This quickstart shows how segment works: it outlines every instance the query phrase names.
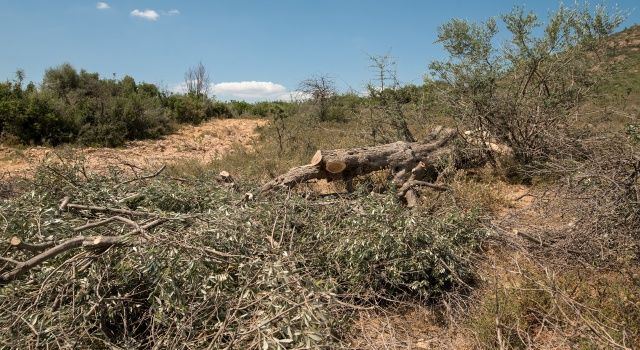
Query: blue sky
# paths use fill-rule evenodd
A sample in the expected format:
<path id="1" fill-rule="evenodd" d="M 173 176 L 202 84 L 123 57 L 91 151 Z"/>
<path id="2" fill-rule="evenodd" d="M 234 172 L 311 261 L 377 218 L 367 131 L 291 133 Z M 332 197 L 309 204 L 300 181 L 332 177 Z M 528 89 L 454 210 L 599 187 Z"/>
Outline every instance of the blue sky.
<path id="1" fill-rule="evenodd" d="M 326 73 L 332 76 L 341 90 L 352 89 L 360 92 L 372 75 L 366 54 L 383 54 L 390 51 L 397 61 L 399 77 L 404 83 L 420 83 L 430 61 L 444 57 L 441 47 L 434 43 L 438 26 L 453 17 L 479 21 L 509 10 L 515 5 L 523 5 L 541 15 L 558 7 L 558 1 L 516 1 L 338 0 L 313 1 L 309 0 L 218 0 L 214 1 L 142 0 L 105 0 L 103 5 L 95 1 L 63 0 L 0 0 L 0 80 L 12 78 L 16 68 L 25 69 L 28 80 L 39 82 L 46 68 L 68 62 L 77 67 L 109 77 L 115 72 L 119 78 L 127 74 L 139 81 L 148 81 L 173 90 L 183 79 L 185 69 L 202 61 L 216 84 L 215 93 L 221 98 L 270 99 L 282 96 L 296 88 L 298 82 L 314 74 Z M 636 0 L 603 1 L 632 11 L 624 26 L 640 22 L 640 13 Z"/>

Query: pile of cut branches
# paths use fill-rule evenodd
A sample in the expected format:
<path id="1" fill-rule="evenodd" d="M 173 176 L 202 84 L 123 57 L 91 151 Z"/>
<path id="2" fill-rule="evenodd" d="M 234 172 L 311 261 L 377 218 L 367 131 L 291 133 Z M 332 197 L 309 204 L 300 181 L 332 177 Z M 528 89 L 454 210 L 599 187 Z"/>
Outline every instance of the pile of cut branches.
<path id="1" fill-rule="evenodd" d="M 29 191 L 1 202 L 0 295 L 0 343 L 16 348 L 60 347 L 65 348 L 180 348 L 199 347 L 222 348 L 335 348 L 344 345 L 344 335 L 354 311 L 395 300 L 434 298 L 446 291 L 464 289 L 473 284 L 475 275 L 469 258 L 487 233 L 481 228 L 481 218 L 472 212 L 445 208 L 432 215 L 407 210 L 393 195 L 365 195 L 352 199 L 333 197 L 308 200 L 289 192 L 249 200 L 231 178 L 213 172 L 190 178 L 175 178 L 158 171 L 131 181 L 116 172 L 107 177 L 86 175 L 80 165 L 50 166 L 38 169 Z"/>

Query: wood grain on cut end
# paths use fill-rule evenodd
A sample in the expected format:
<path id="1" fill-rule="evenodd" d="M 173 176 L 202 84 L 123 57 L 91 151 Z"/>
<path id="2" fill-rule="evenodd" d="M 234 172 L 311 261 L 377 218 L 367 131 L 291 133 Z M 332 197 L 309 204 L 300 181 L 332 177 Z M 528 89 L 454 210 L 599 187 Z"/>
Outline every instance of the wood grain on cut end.
<path id="1" fill-rule="evenodd" d="M 17 246 L 21 244 L 21 239 L 19 237 L 15 236 L 13 236 L 10 240 L 10 245 L 13 246 Z"/>
<path id="2" fill-rule="evenodd" d="M 314 155 L 311 160 L 310 165 L 314 165 L 315 166 L 319 165 L 322 161 L 323 156 L 321 150 L 318 150 Z"/>
<path id="3" fill-rule="evenodd" d="M 347 165 L 344 161 L 331 161 L 333 162 L 328 162 L 326 165 L 326 170 L 330 173 L 334 174 L 338 174 L 342 172 L 346 169 Z"/>

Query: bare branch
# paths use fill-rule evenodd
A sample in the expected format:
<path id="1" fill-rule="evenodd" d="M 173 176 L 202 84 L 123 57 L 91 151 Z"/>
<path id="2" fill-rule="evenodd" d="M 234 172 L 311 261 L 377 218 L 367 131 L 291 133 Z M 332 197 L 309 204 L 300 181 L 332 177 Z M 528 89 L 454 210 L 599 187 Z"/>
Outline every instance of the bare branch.
<path id="1" fill-rule="evenodd" d="M 125 209 L 117 208 L 104 207 L 94 206 L 90 206 L 70 203 L 66 207 L 70 209 L 82 210 L 86 210 L 96 212 L 108 212 L 133 216 L 157 216 L 157 214 L 146 212 L 137 211 Z"/>
<path id="2" fill-rule="evenodd" d="M 138 177 L 124 181 L 120 183 L 119 183 L 115 186 L 116 188 L 122 185 L 141 180 L 153 178 L 159 176 L 165 169 L 167 164 L 163 164 L 155 173 L 149 175 L 141 176 L 143 177 Z"/>
<path id="3" fill-rule="evenodd" d="M 13 236 L 10 241 L 10 245 L 16 248 L 21 250 L 25 250 L 33 252 L 39 252 L 50 248 L 56 244 L 53 242 L 33 243 L 29 243 L 23 242 L 18 236 Z"/>
<path id="4" fill-rule="evenodd" d="M 318 108 L 318 116 L 321 121 L 327 121 L 330 104 L 331 98 L 335 96 L 337 92 L 336 91 L 335 83 L 332 78 L 325 74 L 322 74 L 305 80 L 300 83 L 298 89 L 302 92 L 309 95 Z"/>
<path id="5" fill-rule="evenodd" d="M 13 269 L 0 275 L 0 285 L 10 282 L 21 276 L 33 268 L 61 254 L 73 249 L 80 248 L 90 249 L 103 248 L 107 248 L 113 246 L 132 245 L 131 239 L 134 234 L 150 229 L 166 221 L 162 219 L 156 219 L 133 231 L 121 236 L 79 236 L 68 239 L 23 262 L 16 261 L 8 258 L 3 258 L 1 260 L 10 261 L 17 266 Z"/>
<path id="6" fill-rule="evenodd" d="M 201 61 L 194 67 L 190 67 L 185 74 L 185 84 L 188 95 L 189 94 L 195 95 L 197 97 L 206 98 L 208 95 L 211 81 L 208 73 Z"/>

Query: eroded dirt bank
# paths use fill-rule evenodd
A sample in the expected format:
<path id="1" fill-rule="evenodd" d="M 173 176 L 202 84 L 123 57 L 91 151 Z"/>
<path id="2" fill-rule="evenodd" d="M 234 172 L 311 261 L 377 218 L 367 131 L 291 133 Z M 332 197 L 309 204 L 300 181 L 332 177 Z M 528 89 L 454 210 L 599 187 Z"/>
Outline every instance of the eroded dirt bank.
<path id="1" fill-rule="evenodd" d="M 118 165 L 145 167 L 149 165 L 155 165 L 187 160 L 207 161 L 218 158 L 236 147 L 251 147 L 252 140 L 257 136 L 257 128 L 266 124 L 265 120 L 251 119 L 215 119 L 197 126 L 184 126 L 176 132 L 160 139 L 129 142 L 124 148 L 115 148 L 75 147 L 67 146 L 55 148 L 45 147 L 29 147 L 22 149 L 0 146 L 0 176 L 28 176 L 39 163 L 59 160 L 58 155 L 72 154 L 76 157 L 84 158 L 85 165 L 89 171 L 101 171 Z"/>

